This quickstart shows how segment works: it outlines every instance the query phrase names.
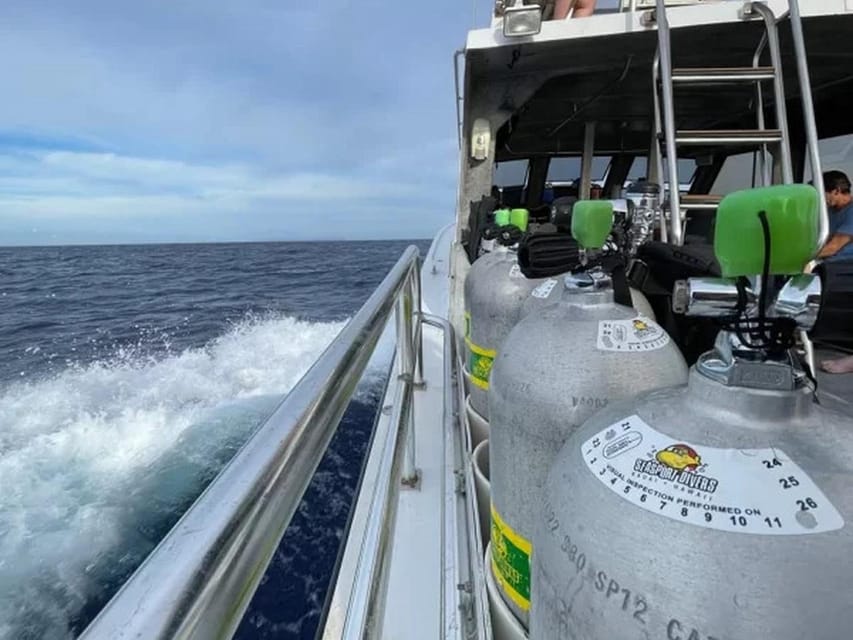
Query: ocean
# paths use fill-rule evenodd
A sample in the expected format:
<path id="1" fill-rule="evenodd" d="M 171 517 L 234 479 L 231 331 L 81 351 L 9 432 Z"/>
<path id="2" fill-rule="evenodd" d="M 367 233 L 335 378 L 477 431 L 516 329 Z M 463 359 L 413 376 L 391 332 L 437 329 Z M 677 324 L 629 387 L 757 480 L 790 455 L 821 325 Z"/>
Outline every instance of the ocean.
<path id="1" fill-rule="evenodd" d="M 412 241 L 362 242 L 39 247 L 0 248 L 0 639 L 65 639 L 77 636 L 328 345 Z M 394 347 L 385 343 L 374 356 L 336 435 L 274 557 L 236 637 L 243 639 L 314 638 Z M 416 241 L 423 257 L 430 242 Z"/>

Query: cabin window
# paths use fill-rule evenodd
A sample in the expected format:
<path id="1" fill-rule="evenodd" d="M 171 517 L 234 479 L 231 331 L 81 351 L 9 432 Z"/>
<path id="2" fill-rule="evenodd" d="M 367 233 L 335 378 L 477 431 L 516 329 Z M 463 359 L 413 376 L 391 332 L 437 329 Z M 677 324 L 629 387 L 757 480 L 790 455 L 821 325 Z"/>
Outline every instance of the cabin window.
<path id="1" fill-rule="evenodd" d="M 518 186 L 525 186 L 527 179 L 529 161 L 525 159 L 523 160 L 513 160 L 497 163 L 495 167 L 494 180 L 494 185 L 499 187 Z"/>
<path id="2" fill-rule="evenodd" d="M 828 138 L 819 141 L 819 151 L 823 171 L 836 170 L 846 173 L 849 177 L 853 177 L 853 133 L 841 136 Z M 804 182 L 810 181 L 813 176 L 806 150 Z"/>
<path id="3" fill-rule="evenodd" d="M 493 194 L 497 197 L 499 206 L 513 208 L 522 206 L 526 193 L 526 188 L 529 170 L 529 162 L 526 158 L 522 160 L 513 160 L 496 163 L 493 181 Z"/>
<path id="4" fill-rule="evenodd" d="M 680 191 L 685 192 L 690 189 L 697 166 L 696 160 L 689 158 L 680 158 L 678 162 L 679 181 L 680 185 Z M 631 183 L 639 181 L 646 180 L 648 176 L 648 159 L 644 156 L 639 156 L 635 158 L 626 178 L 626 186 Z M 664 181 L 666 185 L 668 181 L 668 167 L 664 159 Z"/>
<path id="5" fill-rule="evenodd" d="M 581 157 L 554 157 L 550 159 L 547 181 L 548 183 L 570 184 L 579 183 L 581 171 Z M 610 157 L 594 157 L 592 164 L 592 182 L 603 184 L 608 172 L 610 164 Z"/>
<path id="6" fill-rule="evenodd" d="M 711 193 L 724 196 L 736 191 L 751 188 L 753 184 L 753 172 L 758 170 L 757 166 L 753 167 L 757 156 L 752 152 L 728 156 L 715 180 Z M 755 184 L 760 184 L 760 180 Z"/>

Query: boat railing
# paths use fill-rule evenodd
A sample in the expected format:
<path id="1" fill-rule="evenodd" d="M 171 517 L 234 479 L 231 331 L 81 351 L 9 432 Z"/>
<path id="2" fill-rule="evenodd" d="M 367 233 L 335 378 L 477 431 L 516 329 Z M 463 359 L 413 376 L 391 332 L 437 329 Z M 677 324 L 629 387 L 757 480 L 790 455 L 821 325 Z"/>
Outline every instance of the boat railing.
<path id="1" fill-rule="evenodd" d="M 380 517 L 389 513 L 399 482 L 416 481 L 412 425 L 412 389 L 420 382 L 421 320 L 419 252 L 411 245 L 353 318 L 259 429 L 231 460 L 83 633 L 85 640 L 133 638 L 139 640 L 178 638 L 209 640 L 233 636 L 329 444 L 392 314 L 396 314 L 397 334 L 395 408 L 387 446 L 393 454 L 383 466 L 384 479 L 375 486 L 373 499 Z M 358 638 L 376 601 L 376 577 L 387 542 L 385 521 L 378 521 L 361 542 L 362 556 L 373 560 L 366 564 L 362 596 L 351 612 L 353 618 L 344 637 Z"/>
<path id="2" fill-rule="evenodd" d="M 619 7 L 620 12 L 633 11 L 644 11 L 656 8 L 656 0 L 621 0 Z M 721 0 L 665 0 L 665 5 L 668 7 L 711 4 L 713 2 L 718 2 Z"/>

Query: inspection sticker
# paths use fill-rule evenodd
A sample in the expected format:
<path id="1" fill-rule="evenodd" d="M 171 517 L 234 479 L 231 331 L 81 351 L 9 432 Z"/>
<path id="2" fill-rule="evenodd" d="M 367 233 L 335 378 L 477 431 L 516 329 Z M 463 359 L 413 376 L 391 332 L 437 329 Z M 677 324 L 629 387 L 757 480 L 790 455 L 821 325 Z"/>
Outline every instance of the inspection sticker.
<path id="1" fill-rule="evenodd" d="M 599 322 L 597 341 L 597 348 L 602 351 L 625 352 L 643 352 L 661 349 L 670 343 L 670 336 L 656 323 L 642 315 L 630 320 L 603 320 Z"/>
<path id="2" fill-rule="evenodd" d="M 766 535 L 796 535 L 822 533 L 844 527 L 844 519 L 807 473 L 779 449 L 723 449 L 691 444 L 673 439 L 657 431 L 634 414 L 604 429 L 582 445 L 582 456 L 589 470 L 608 488 L 622 498 L 643 509 L 674 520 L 721 531 Z"/>
<path id="3" fill-rule="evenodd" d="M 540 299 L 544 299 L 548 298 L 555 287 L 558 283 L 557 279 L 550 278 L 537 286 L 531 293 L 532 296 Z"/>

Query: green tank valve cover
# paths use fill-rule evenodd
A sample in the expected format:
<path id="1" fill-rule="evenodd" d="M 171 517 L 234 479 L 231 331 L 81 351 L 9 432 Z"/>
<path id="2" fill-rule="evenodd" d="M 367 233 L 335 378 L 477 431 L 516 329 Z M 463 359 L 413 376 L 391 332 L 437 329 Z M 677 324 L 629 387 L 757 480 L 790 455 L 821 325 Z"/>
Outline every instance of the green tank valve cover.
<path id="1" fill-rule="evenodd" d="M 510 209 L 499 209 L 494 212 L 495 224 L 498 226 L 505 226 L 510 224 Z"/>
<path id="2" fill-rule="evenodd" d="M 585 200 L 576 202 L 573 206 L 571 227 L 572 235 L 581 247 L 588 249 L 600 249 L 604 244 L 612 229 L 613 223 L 613 206 L 610 201 L 602 200 Z"/>
<path id="3" fill-rule="evenodd" d="M 520 208 L 511 210 L 510 215 L 510 223 L 522 231 L 527 231 L 529 220 L 529 211 L 526 209 Z"/>
<path id="4" fill-rule="evenodd" d="M 764 231 L 758 214 L 762 211 L 766 212 L 770 233 L 770 274 L 785 275 L 800 273 L 813 255 L 817 244 L 818 228 L 819 195 L 813 187 L 805 184 L 795 184 L 756 188 L 735 192 L 725 197 L 719 206 L 716 218 L 714 248 L 723 276 L 727 278 L 756 275 L 763 272 L 764 260 Z"/>

